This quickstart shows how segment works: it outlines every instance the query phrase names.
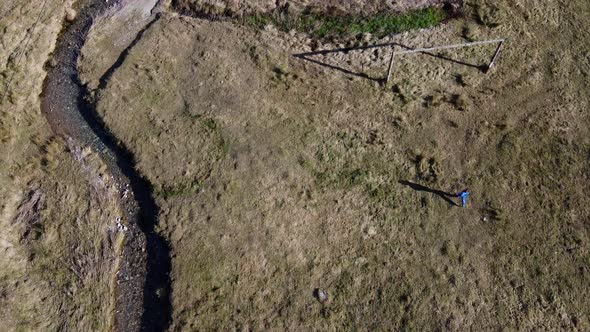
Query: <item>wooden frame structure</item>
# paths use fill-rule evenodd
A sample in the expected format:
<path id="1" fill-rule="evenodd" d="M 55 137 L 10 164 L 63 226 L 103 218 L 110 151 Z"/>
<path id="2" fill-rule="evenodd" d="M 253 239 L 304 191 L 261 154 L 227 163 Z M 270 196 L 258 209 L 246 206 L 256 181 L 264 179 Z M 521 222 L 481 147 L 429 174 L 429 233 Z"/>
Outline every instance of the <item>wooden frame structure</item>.
<path id="1" fill-rule="evenodd" d="M 495 40 L 490 40 L 447 45 L 423 48 L 411 49 L 396 52 L 395 50 L 396 44 L 390 45 L 391 49 L 392 49 L 388 68 L 387 73 L 385 79 L 386 84 L 390 82 L 393 67 L 394 59 L 395 55 L 403 55 L 417 53 L 422 53 L 441 50 L 453 49 L 465 47 L 469 47 L 492 44 L 497 44 L 496 49 L 491 59 L 486 68 L 486 72 L 490 70 L 493 66 L 501 50 L 503 45 L 506 40 L 504 39 L 493 39 Z M 380 46 L 383 47 L 388 47 L 386 46 Z"/>

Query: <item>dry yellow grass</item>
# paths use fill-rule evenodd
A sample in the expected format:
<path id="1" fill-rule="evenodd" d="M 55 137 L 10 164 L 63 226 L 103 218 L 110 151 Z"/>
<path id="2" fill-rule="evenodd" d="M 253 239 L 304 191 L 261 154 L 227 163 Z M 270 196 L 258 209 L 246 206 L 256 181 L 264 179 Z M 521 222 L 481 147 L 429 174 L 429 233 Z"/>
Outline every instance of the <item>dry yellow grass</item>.
<path id="1" fill-rule="evenodd" d="M 419 54 L 397 60 L 392 89 L 290 56 L 294 53 L 341 46 L 314 43 L 305 35 L 249 30 L 224 22 L 208 22 L 168 14 L 145 33 L 99 97 L 98 111 L 111 131 L 136 155 L 138 169 L 153 185 L 160 211 L 160 232 L 169 239 L 172 249 L 173 330 L 245 329 L 302 330 L 383 329 L 520 329 L 589 330 L 590 237 L 587 220 L 590 216 L 588 187 L 590 142 L 588 132 L 588 51 L 589 5 L 584 1 L 556 2 L 467 0 L 469 20 L 384 39 L 416 47 L 498 37 L 510 38 L 496 68 L 486 76 L 477 70 Z M 14 1 L 0 5 L 0 36 L 0 82 L 1 87 L 14 70 L 16 80 L 0 110 L 0 148 L 4 157 L 0 166 L 0 320 L 6 330 L 108 330 L 113 308 L 110 300 L 120 234 L 115 223 L 120 212 L 101 175 L 101 164 L 97 157 L 79 150 L 80 162 L 69 154 L 77 148 L 52 137 L 38 107 L 44 64 L 56 38 L 64 12 L 62 4 L 51 3 L 47 16 L 18 68 L 11 63 L 39 6 Z M 386 52 L 353 52 L 314 58 L 324 63 L 373 76 L 382 75 L 388 57 Z M 454 191 L 469 187 L 472 193 L 467 210 L 454 207 L 438 196 L 399 184 L 400 179 L 419 183 L 435 190 Z M 483 62 L 493 49 L 479 48 L 445 53 L 447 57 Z M 84 64 L 89 82 L 100 76 L 91 63 L 106 67 L 89 48 Z M 321 304 L 313 297 L 316 288 L 327 292 L 328 300 Z M 108 40 L 95 39 L 97 45 L 109 45 Z"/>
<path id="2" fill-rule="evenodd" d="M 493 72 L 485 75 L 476 69 L 422 55 L 398 59 L 392 89 L 384 89 L 368 80 L 306 62 L 289 56 L 316 47 L 306 36 L 281 34 L 272 29 L 256 32 L 231 25 L 168 15 L 146 32 L 100 98 L 98 110 L 113 133 L 137 156 L 139 170 L 157 187 L 161 232 L 170 240 L 173 253 L 173 329 L 401 329 L 486 329 L 505 328 L 588 329 L 588 271 L 588 205 L 588 117 L 585 113 L 589 98 L 584 81 L 590 71 L 585 55 L 589 44 L 576 33 L 589 27 L 585 2 L 554 3 L 469 1 L 467 21 L 455 21 L 441 27 L 385 39 L 415 47 L 505 36 L 510 39 Z M 383 74 L 388 53 L 352 52 L 315 59 L 372 76 Z M 472 194 L 467 210 L 453 207 L 440 197 L 399 184 L 400 179 L 417 182 L 436 190 L 455 192 L 469 186 Z M 447 52 L 445 56 L 484 64 L 494 47 Z M 330 299 L 322 305 L 312 296 L 315 288 L 326 290 Z"/>
<path id="3" fill-rule="evenodd" d="M 3 331 L 88 330 L 108 330 L 111 318 L 112 276 L 116 268 L 116 244 L 121 236 L 115 221 L 120 214 L 114 201 L 101 193 L 99 161 L 88 154 L 81 162 L 74 160 L 67 149 L 74 147 L 53 137 L 39 106 L 39 97 L 45 75 L 44 66 L 55 44 L 66 9 L 71 7 L 71 1 L 60 2 L 48 1 L 44 7 L 38 2 L 4 1 L 0 7 L 0 93 L 7 93 L 0 105 L 0 150 L 2 154 L 0 169 L 0 316 Z"/>

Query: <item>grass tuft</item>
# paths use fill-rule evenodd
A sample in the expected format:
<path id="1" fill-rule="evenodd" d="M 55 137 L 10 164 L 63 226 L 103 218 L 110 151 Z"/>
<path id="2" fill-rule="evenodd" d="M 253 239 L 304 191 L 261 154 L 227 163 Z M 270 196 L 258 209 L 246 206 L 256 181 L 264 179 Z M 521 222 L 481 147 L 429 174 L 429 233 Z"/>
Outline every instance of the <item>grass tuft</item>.
<path id="1" fill-rule="evenodd" d="M 197 180 L 193 180 L 178 184 L 174 186 L 164 186 L 159 190 L 155 191 L 157 195 L 166 199 L 175 197 L 184 196 L 196 193 L 201 189 L 201 183 Z"/>

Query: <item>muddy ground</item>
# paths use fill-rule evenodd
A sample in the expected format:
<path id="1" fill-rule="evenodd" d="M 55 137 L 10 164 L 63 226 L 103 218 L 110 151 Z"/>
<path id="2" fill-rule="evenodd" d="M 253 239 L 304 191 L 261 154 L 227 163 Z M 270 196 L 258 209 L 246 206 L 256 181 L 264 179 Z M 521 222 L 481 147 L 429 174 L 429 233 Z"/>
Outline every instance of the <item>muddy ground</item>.
<path id="1" fill-rule="evenodd" d="M 95 95 L 98 114 L 116 138 L 135 156 L 137 170 L 150 183 L 158 210 L 158 232 L 170 242 L 172 330 L 249 329 L 297 330 L 408 329 L 431 330 L 502 329 L 589 330 L 590 235 L 588 101 L 589 4 L 584 1 L 555 2 L 466 0 L 466 17 L 428 30 L 409 32 L 368 43 L 392 42 L 415 47 L 497 38 L 508 38 L 495 68 L 486 74 L 477 67 L 488 62 L 495 45 L 444 52 L 439 58 L 422 54 L 397 58 L 390 85 L 379 84 L 389 58 L 389 51 L 376 49 L 312 55 L 303 60 L 292 54 L 350 46 L 318 42 L 298 32 L 282 33 L 270 25 L 260 31 L 226 21 L 214 22 L 183 16 L 165 7 L 159 20 L 148 26 L 136 41 L 108 23 L 94 28 L 79 68 L 90 89 L 99 88 L 103 69 L 112 67 L 121 51 L 133 44 Z M 96 276 L 113 274 L 108 263 L 116 249 L 107 235 L 116 233 L 116 204 L 102 200 L 63 142 L 52 136 L 37 107 L 44 67 L 65 11 L 60 4 L 53 4 L 54 15 L 21 64 L 0 60 L 2 84 L 16 66 L 15 87 L 1 106 L 2 151 L 8 152 L 0 167 L 2 213 L 0 273 L 0 318 L 9 330 L 45 330 L 50 329 L 109 330 L 111 281 Z M 0 17 L 1 42 L 15 52 L 35 17 L 17 21 L 15 14 Z M 454 193 L 467 187 L 472 191 L 466 209 L 449 203 L 443 193 Z M 141 31 L 151 16 L 139 10 L 126 18 L 135 25 L 127 31 Z M 33 12 L 37 7 L 18 5 L 18 12 Z M 0 15 L 15 6 L 0 5 Z M 321 289 L 328 300 L 317 299 Z M 97 160 L 91 169 L 101 170 Z"/>

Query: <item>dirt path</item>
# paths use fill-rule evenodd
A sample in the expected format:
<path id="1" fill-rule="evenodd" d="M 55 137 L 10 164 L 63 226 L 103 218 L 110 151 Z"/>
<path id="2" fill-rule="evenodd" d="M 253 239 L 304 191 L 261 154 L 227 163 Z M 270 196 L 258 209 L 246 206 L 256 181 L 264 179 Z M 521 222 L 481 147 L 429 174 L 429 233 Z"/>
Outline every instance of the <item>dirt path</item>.
<path id="1" fill-rule="evenodd" d="M 119 145 L 115 139 L 94 112 L 94 104 L 88 101 L 87 93 L 80 83 L 77 65 L 78 57 L 95 19 L 107 10 L 119 6 L 120 1 L 89 0 L 71 24 L 65 27 L 58 39 L 56 50 L 53 56 L 43 90 L 42 109 L 53 131 L 66 139 L 73 153 L 96 153 L 107 165 L 105 185 L 111 187 L 118 197 L 121 210 L 125 212 L 120 221 L 121 229 L 125 236 L 120 251 L 117 273 L 115 278 L 114 307 L 114 328 L 119 331 L 164 330 L 168 324 L 170 315 L 169 282 L 170 259 L 168 245 L 154 230 L 156 222 L 157 208 L 151 195 L 151 185 L 135 171 L 133 158 L 127 150 Z M 107 79 L 115 68 L 111 68 L 105 75 Z M 121 62 L 128 52 L 123 52 L 120 57 Z"/>

